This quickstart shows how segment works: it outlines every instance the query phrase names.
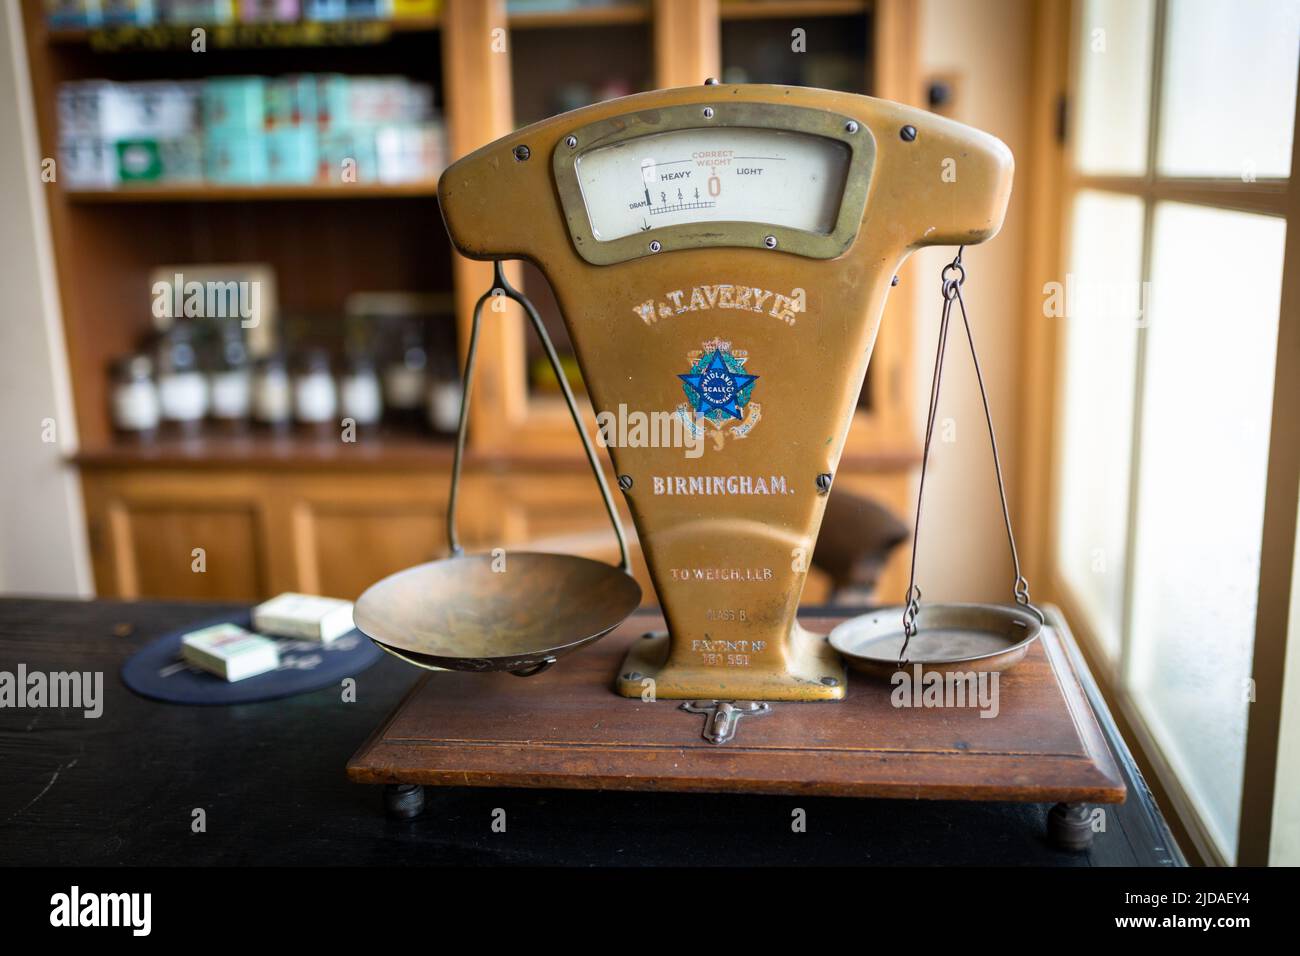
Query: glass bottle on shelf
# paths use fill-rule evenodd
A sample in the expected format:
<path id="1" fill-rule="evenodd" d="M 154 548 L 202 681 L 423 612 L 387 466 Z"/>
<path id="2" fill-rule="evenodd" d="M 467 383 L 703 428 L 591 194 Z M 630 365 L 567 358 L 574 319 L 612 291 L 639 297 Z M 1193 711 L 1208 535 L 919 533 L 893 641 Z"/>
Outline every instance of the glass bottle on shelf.
<path id="1" fill-rule="evenodd" d="M 253 420 L 260 426 L 279 432 L 285 431 L 291 423 L 293 414 L 291 385 L 285 360 L 281 354 L 271 354 L 260 359 L 256 364 L 253 377 L 252 400 Z"/>
<path id="2" fill-rule="evenodd" d="M 454 354 L 443 354 L 435 361 L 429 384 L 427 409 L 429 423 L 434 432 L 441 435 L 454 435 L 458 430 L 462 391 L 462 387 Z"/>
<path id="3" fill-rule="evenodd" d="M 336 388 L 328 354 L 323 348 L 311 348 L 301 355 L 293 384 L 295 420 L 304 430 L 322 435 L 335 430 L 338 405 Z"/>
<path id="4" fill-rule="evenodd" d="M 409 426 L 418 426 L 423 417 L 427 386 L 428 356 L 419 322 L 409 320 L 404 323 L 397 353 L 384 370 L 384 401 L 394 420 Z"/>
<path id="5" fill-rule="evenodd" d="M 209 397 L 207 384 L 200 370 L 193 339 L 193 330 L 188 322 L 178 321 L 160 340 L 157 356 L 158 371 L 157 380 L 161 419 L 166 430 L 180 436 L 191 437 L 200 433 L 202 421 L 207 414 Z"/>
<path id="6" fill-rule="evenodd" d="M 340 412 L 343 419 L 351 418 L 361 429 L 373 429 L 379 425 L 384 407 L 381 385 L 373 359 L 368 355 L 354 353 L 348 357 L 345 369 L 339 381 L 339 392 Z"/>
<path id="7" fill-rule="evenodd" d="M 247 349 L 241 327 L 230 325 L 223 329 L 213 366 L 209 373 L 210 415 L 222 430 L 236 433 L 246 430 L 252 401 L 252 380 Z"/>
<path id="8" fill-rule="evenodd" d="M 111 403 L 113 426 L 122 435 L 142 439 L 149 439 L 156 436 L 160 420 L 160 406 L 158 390 L 153 374 L 154 362 L 147 354 L 139 353 L 121 358 L 113 364 Z"/>

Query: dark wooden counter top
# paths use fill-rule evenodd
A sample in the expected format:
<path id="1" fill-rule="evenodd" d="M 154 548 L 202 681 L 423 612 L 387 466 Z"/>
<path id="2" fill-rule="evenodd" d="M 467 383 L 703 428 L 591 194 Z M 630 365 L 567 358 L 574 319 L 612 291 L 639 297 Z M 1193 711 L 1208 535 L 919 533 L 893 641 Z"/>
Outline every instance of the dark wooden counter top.
<path id="1" fill-rule="evenodd" d="M 105 709 L 97 720 L 72 710 L 0 708 L 0 864 L 252 864 L 561 863 L 576 864 L 898 864 L 1178 865 L 1183 861 L 1085 669 L 1078 671 L 1128 790 L 1127 803 L 1107 808 L 1107 827 L 1083 854 L 1054 850 L 1044 839 L 1045 804 L 586 791 L 430 787 L 425 814 L 409 823 L 383 817 L 379 788 L 349 782 L 345 770 L 349 758 L 421 675 L 389 657 L 358 677 L 356 702 L 345 704 L 336 688 L 284 700 L 220 708 L 182 707 L 138 699 L 121 684 L 117 669 L 133 651 L 166 632 L 209 618 L 229 605 L 0 599 L 0 669 L 102 671 Z M 493 833 L 490 825 L 497 807 L 508 812 L 507 833 Z M 190 832 L 194 809 L 206 811 L 207 833 Z M 792 810 L 806 811 L 807 832 L 792 833 Z M 1062 644 L 1078 658 L 1067 631 Z"/>

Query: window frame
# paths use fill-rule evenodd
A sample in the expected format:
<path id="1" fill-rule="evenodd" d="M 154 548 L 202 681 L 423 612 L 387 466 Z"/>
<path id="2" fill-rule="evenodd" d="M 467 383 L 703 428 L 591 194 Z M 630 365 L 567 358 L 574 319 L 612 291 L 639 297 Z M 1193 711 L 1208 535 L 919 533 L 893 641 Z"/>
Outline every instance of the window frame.
<path id="1" fill-rule="evenodd" d="M 1073 1 L 1039 10 L 1036 25 L 1035 159 L 1042 163 L 1029 185 L 1035 199 L 1054 193 L 1054 201 L 1034 217 L 1033 229 L 1047 239 L 1027 264 L 1033 307 L 1042 301 L 1043 283 L 1064 274 L 1070 260 L 1071 210 L 1080 191 L 1133 196 L 1143 200 L 1141 281 L 1150 281 L 1156 205 L 1174 202 L 1280 217 L 1287 223 L 1271 420 L 1252 673 L 1257 693 L 1249 711 L 1236 859 L 1216 839 L 1163 751 L 1130 689 L 1135 546 L 1142 444 L 1144 372 L 1147 364 L 1145 327 L 1138 330 L 1126 538 L 1128 551 L 1118 657 L 1111 659 L 1087 610 L 1057 566 L 1059 475 L 1062 450 L 1064 339 L 1037 308 L 1026 309 L 1027 354 L 1043 363 L 1047 373 L 1027 373 L 1022 425 L 1028 437 L 1021 474 L 1025 487 L 1041 489 L 1026 501 L 1026 526 L 1036 528 L 1031 568 L 1068 617 L 1112 707 L 1117 710 L 1195 847 L 1206 862 L 1263 865 L 1269 863 L 1282 728 L 1283 692 L 1300 695 L 1300 688 L 1283 686 L 1297 547 L 1297 514 L 1300 497 L 1300 318 L 1300 98 L 1298 94 L 1290 177 L 1256 179 L 1167 176 L 1157 171 L 1169 0 L 1155 0 L 1145 172 L 1133 176 L 1077 173 L 1074 162 L 1076 103 L 1080 76 L 1079 39 L 1084 28 L 1084 0 Z"/>

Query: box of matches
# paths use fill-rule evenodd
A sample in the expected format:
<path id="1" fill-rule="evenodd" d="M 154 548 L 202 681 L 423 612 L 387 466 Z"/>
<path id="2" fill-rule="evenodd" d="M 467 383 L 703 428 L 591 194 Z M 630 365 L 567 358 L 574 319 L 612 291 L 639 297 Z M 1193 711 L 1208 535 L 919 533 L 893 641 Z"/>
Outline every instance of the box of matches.
<path id="1" fill-rule="evenodd" d="M 276 669 L 279 665 L 279 650 L 275 641 L 252 633 L 233 624 L 225 623 L 208 627 L 185 635 L 182 639 L 182 658 L 189 663 L 232 682 L 238 681 Z"/>
<path id="2" fill-rule="evenodd" d="M 317 641 L 328 644 L 353 629 L 352 603 L 340 599 L 286 592 L 259 605 L 252 612 L 253 626 L 258 632 L 273 636 Z"/>

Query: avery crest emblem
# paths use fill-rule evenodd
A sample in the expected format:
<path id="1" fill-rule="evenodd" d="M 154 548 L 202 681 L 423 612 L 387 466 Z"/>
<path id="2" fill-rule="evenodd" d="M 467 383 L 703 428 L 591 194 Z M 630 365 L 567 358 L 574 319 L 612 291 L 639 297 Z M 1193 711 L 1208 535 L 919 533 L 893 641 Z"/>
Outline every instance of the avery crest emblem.
<path id="1" fill-rule="evenodd" d="M 744 349 L 733 349 L 730 342 L 715 338 L 703 343 L 703 349 L 687 353 L 690 371 L 679 375 L 687 401 L 678 406 L 675 413 L 695 438 L 706 435 L 712 439 L 716 448 L 721 449 L 729 438 L 745 438 L 761 418 L 761 406 L 751 398 L 759 376 L 747 370 L 748 354 Z"/>

